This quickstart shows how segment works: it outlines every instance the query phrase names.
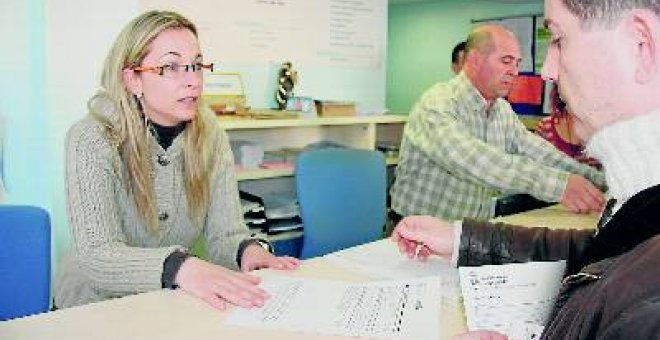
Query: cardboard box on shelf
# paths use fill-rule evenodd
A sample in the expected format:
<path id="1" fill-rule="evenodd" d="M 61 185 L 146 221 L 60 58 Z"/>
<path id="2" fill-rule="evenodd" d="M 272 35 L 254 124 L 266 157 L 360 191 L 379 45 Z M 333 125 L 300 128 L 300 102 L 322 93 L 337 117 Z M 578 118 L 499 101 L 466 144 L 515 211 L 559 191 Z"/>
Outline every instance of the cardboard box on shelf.
<path id="1" fill-rule="evenodd" d="M 320 100 L 316 100 L 315 102 L 318 114 L 321 116 L 356 116 L 356 106 L 354 102 L 338 101 Z"/>

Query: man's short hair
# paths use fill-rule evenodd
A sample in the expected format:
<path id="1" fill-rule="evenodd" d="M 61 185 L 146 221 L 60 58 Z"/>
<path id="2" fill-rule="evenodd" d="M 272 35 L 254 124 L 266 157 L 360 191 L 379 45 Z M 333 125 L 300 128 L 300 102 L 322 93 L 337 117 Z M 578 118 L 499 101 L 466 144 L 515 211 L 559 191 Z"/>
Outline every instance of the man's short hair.
<path id="1" fill-rule="evenodd" d="M 660 0 L 598 0 L 594 1 L 576 0 L 562 0 L 564 4 L 570 12 L 579 18 L 583 26 L 588 28 L 594 25 L 600 25 L 609 26 L 617 22 L 623 12 L 634 9 L 648 9 L 660 16 Z"/>
<path id="2" fill-rule="evenodd" d="M 459 61 L 459 55 L 461 51 L 465 52 L 466 46 L 466 41 L 461 41 L 453 48 L 451 56 L 451 62 L 454 63 L 458 63 Z"/>
<path id="3" fill-rule="evenodd" d="M 473 50 L 476 50 L 482 54 L 489 54 L 495 47 L 493 41 L 493 36 L 490 30 L 485 28 L 487 26 L 481 26 L 474 29 L 470 32 L 466 41 L 465 53 L 467 54 Z"/>

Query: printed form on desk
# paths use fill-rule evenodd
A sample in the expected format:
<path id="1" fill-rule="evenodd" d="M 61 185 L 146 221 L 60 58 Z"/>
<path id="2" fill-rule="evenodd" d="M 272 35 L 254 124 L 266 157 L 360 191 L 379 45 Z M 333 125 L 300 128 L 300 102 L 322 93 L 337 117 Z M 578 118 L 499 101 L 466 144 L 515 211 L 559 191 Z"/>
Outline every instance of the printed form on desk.
<path id="1" fill-rule="evenodd" d="M 525 340 L 538 339 L 548 318 L 560 289 L 562 277 L 565 269 L 565 261 L 539 262 L 517 263 L 502 265 L 491 265 L 476 267 L 459 267 L 459 273 L 463 296 L 468 330 L 495 330 L 507 335 L 510 340 Z"/>
<path id="2" fill-rule="evenodd" d="M 460 289 L 457 269 L 451 266 L 448 261 L 436 256 L 432 256 L 425 261 L 413 260 L 400 253 L 395 243 L 388 239 L 378 241 L 354 247 L 326 255 L 323 258 L 345 268 L 365 275 L 373 279 L 386 279 L 417 278 L 435 276 L 440 278 L 441 295 L 448 302 L 456 304 L 460 302 Z"/>
<path id="3" fill-rule="evenodd" d="M 359 283 L 349 283 L 338 281 L 317 280 L 276 276 L 263 277 L 262 286 L 271 296 L 262 308 L 233 310 L 226 320 L 229 325 L 267 329 L 296 331 L 345 336 L 360 336 L 380 338 L 415 339 L 439 339 L 440 300 L 438 278 L 429 278 Z"/>

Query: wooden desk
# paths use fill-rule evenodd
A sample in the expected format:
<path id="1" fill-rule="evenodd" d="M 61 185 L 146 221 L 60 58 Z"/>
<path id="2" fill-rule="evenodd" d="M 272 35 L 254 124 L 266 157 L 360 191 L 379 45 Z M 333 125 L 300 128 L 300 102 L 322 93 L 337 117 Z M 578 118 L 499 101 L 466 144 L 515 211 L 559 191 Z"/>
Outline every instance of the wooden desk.
<path id="1" fill-rule="evenodd" d="M 202 301 L 179 290 L 160 290 L 47 313 L 4 322 L 0 322 L 0 339 L 6 340 L 23 339 L 155 339 L 163 340 L 202 339 L 251 339 L 290 340 L 356 339 L 352 337 L 342 337 L 293 332 L 260 330 L 228 326 L 223 322 L 228 313 L 215 310 Z M 289 275 L 299 277 L 308 277 L 356 282 L 365 279 L 358 274 L 340 267 L 323 258 L 318 258 L 305 261 L 301 268 Z M 452 334 L 463 331 L 465 322 L 462 313 L 454 303 L 442 307 L 442 313 L 447 315 L 443 317 L 441 326 Z M 443 334 L 442 339 L 450 337 Z M 379 242 L 390 242 L 388 239 Z"/>
<path id="2" fill-rule="evenodd" d="M 518 214 L 497 218 L 494 221 L 507 223 L 516 225 L 531 226 L 539 226 L 544 227 L 566 229 L 570 228 L 583 229 L 595 228 L 600 215 L 594 213 L 590 214 L 576 214 L 571 212 L 563 206 L 559 205 L 555 205 L 546 208 L 534 210 Z"/>
<path id="3" fill-rule="evenodd" d="M 203 302 L 180 291 L 161 290 L 48 313 L 0 323 L 0 339 L 134 339 L 202 339 L 211 338 L 234 339 L 342 339 L 338 337 L 280 331 L 276 332 L 227 326 L 222 322 L 228 313 L 212 309 Z M 506 217 L 498 220 L 510 223 L 525 223 L 555 227 L 572 227 L 581 228 L 594 226 L 597 218 L 593 215 L 574 215 L 560 207 L 551 207 L 535 211 Z M 355 282 L 365 280 L 364 276 L 341 267 L 323 258 L 319 258 L 305 261 L 300 269 L 288 275 L 324 279 L 337 279 Z M 462 304 L 444 300 L 440 303 L 441 315 L 441 339 L 448 339 L 453 335 L 465 332 L 465 322 Z"/>

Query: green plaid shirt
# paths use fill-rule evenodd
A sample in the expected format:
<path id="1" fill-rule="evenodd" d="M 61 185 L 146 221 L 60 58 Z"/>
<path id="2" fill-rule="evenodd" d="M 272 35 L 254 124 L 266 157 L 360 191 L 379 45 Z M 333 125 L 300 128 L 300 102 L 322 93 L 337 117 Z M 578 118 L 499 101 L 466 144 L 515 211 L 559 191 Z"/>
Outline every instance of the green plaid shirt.
<path id="1" fill-rule="evenodd" d="M 569 172 L 582 175 L 601 188 L 605 187 L 604 175 L 591 167 L 581 164 L 562 153 L 542 138 L 528 131 L 518 119 L 506 100 L 498 98 L 487 111 L 485 100 L 462 72 L 449 82 L 437 84 L 424 93 L 412 110 L 404 131 L 395 182 L 391 190 L 393 210 L 402 215 L 430 215 L 449 220 L 466 218 L 489 219 L 494 217 L 495 198 L 503 193 L 528 193 L 544 201 L 559 201 L 566 185 Z"/>

